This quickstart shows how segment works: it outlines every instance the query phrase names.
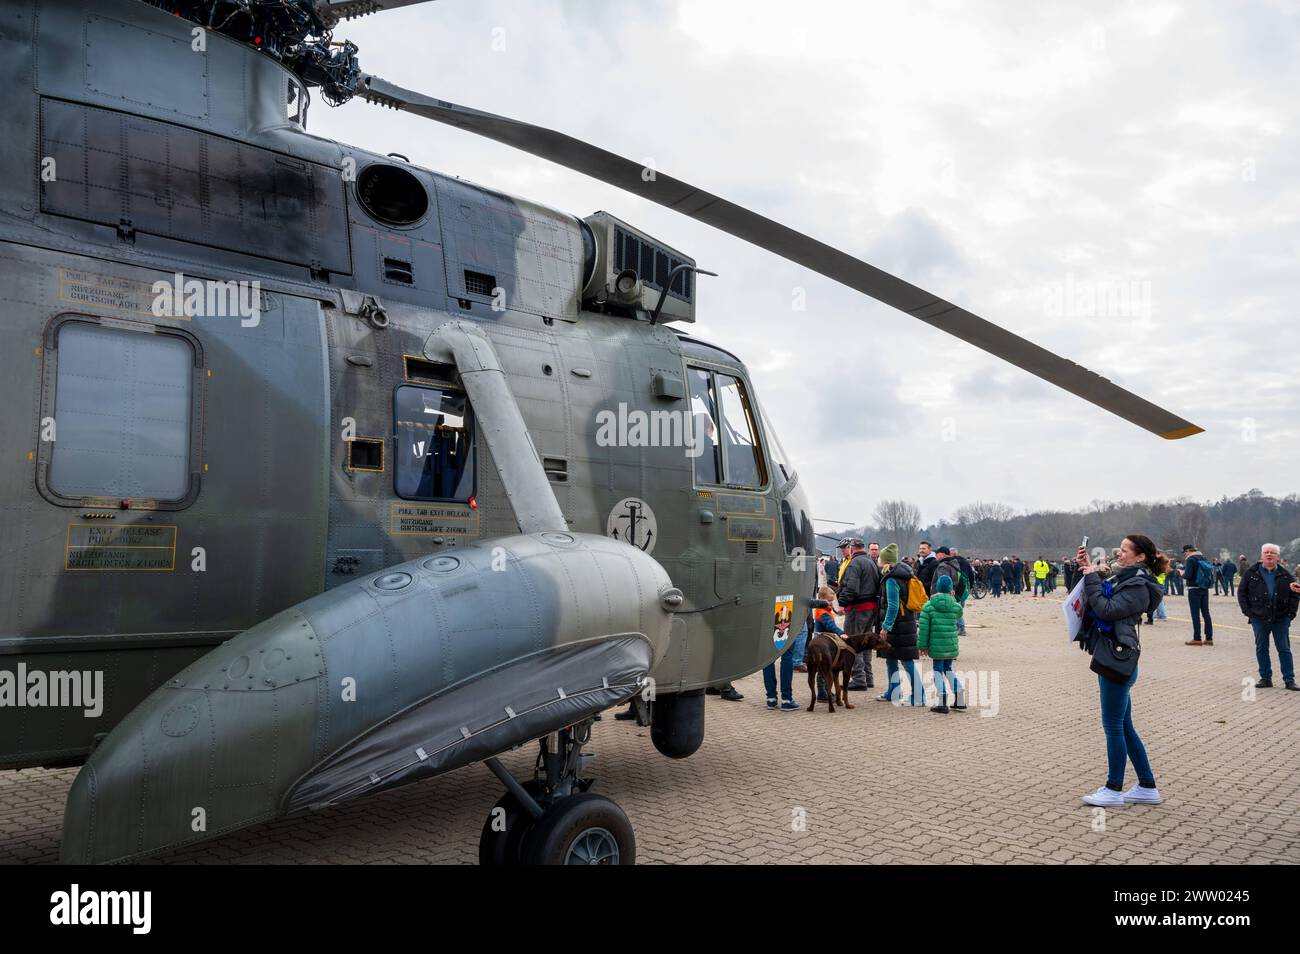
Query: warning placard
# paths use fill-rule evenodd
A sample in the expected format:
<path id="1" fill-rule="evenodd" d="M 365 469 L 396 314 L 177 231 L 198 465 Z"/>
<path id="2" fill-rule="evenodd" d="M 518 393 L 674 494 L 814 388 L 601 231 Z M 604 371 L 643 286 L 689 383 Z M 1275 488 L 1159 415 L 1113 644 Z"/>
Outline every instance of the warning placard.
<path id="1" fill-rule="evenodd" d="M 399 535 L 430 535 L 463 537 L 468 538 L 477 536 L 479 523 L 477 512 L 464 506 L 428 504 L 393 503 L 390 509 L 389 533 Z"/>
<path id="2" fill-rule="evenodd" d="M 172 571 L 175 564 L 176 526 L 135 525 L 114 527 L 91 524 L 70 524 L 68 528 L 64 570 L 75 571 L 81 570 Z"/>

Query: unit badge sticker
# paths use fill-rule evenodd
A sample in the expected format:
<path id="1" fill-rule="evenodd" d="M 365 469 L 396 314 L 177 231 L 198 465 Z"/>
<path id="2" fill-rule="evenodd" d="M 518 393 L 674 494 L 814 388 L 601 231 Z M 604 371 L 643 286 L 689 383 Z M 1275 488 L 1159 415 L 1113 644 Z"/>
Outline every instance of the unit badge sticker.
<path id="1" fill-rule="evenodd" d="M 780 595 L 775 597 L 773 643 L 778 650 L 783 650 L 790 637 L 789 630 L 793 612 L 794 594 Z"/>
<path id="2" fill-rule="evenodd" d="M 619 501 L 612 509 L 607 520 L 607 536 L 633 546 L 647 553 L 652 553 L 656 544 L 658 533 L 656 517 L 648 503 L 636 497 L 628 497 Z"/>

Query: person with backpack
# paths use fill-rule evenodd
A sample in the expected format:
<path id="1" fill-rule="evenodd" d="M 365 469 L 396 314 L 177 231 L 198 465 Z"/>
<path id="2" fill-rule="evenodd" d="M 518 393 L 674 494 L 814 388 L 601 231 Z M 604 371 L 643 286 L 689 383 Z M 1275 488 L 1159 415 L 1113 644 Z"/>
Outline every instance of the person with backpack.
<path id="1" fill-rule="evenodd" d="M 897 544 L 890 544 L 881 551 L 881 577 L 883 581 L 884 614 L 881 628 L 890 645 L 890 649 L 879 651 L 879 655 L 887 661 L 888 681 L 887 691 L 876 698 L 880 701 L 913 706 L 924 706 L 924 688 L 915 662 L 919 657 L 917 646 L 918 616 L 926 601 L 925 590 L 908 565 L 899 561 L 899 550 Z M 901 697 L 900 661 L 904 664 L 911 683 L 911 700 L 905 703 Z"/>
<path id="2" fill-rule="evenodd" d="M 1153 575 L 1167 571 L 1168 561 L 1148 537 L 1132 533 L 1123 540 L 1113 573 L 1103 581 L 1082 545 L 1077 554 L 1083 576 L 1087 606 L 1084 623 L 1076 639 L 1092 657 L 1091 669 L 1098 674 L 1102 726 L 1106 740 L 1108 770 L 1106 783 L 1094 793 L 1083 796 L 1085 804 L 1103 808 L 1123 806 L 1128 803 L 1159 804 L 1162 800 L 1143 744 L 1133 724 L 1130 692 L 1138 677 L 1139 629 L 1144 614 L 1154 610 L 1163 595 Z M 1124 771 L 1131 759 L 1138 781 L 1128 792 L 1123 790 Z"/>
<path id="3" fill-rule="evenodd" d="M 1213 635 L 1209 604 L 1209 591 L 1214 583 L 1214 566 L 1192 543 L 1183 546 L 1184 560 L 1183 573 L 1191 615 L 1193 628 L 1193 638 L 1184 644 L 1190 646 L 1213 646 Z M 1205 640 L 1202 645 L 1201 632 L 1201 619 L 1203 615 L 1205 630 Z"/>
<path id="4" fill-rule="evenodd" d="M 970 595 L 969 580 L 964 572 L 961 559 L 958 555 L 952 554 L 948 546 L 941 546 L 936 552 L 938 559 L 935 571 L 931 578 L 931 585 L 926 596 L 932 596 L 938 581 L 941 577 L 948 577 L 952 582 L 952 592 L 959 605 L 963 609 Z M 959 635 L 965 635 L 964 617 L 958 617 L 957 630 Z"/>
<path id="5" fill-rule="evenodd" d="M 1280 562 L 1280 548 L 1274 544 L 1265 544 L 1261 549 L 1261 559 L 1246 571 L 1238 591 L 1239 606 L 1251 624 L 1254 635 L 1259 678 L 1255 688 L 1271 688 L 1273 684 L 1269 642 L 1271 636 L 1279 657 L 1279 664 L 1286 689 L 1298 692 L 1288 630 L 1300 607 L 1300 594 L 1297 590 L 1297 580 Z"/>
<path id="6" fill-rule="evenodd" d="M 880 576 L 878 566 L 865 550 L 862 538 L 850 539 L 849 560 L 840 577 L 838 600 L 844 611 L 846 633 L 849 637 L 878 631 Z M 875 687 L 870 658 L 871 650 L 864 650 L 856 655 L 848 690 L 858 691 Z"/>
<path id="7" fill-rule="evenodd" d="M 940 701 L 930 711 L 947 715 L 948 684 L 952 683 L 953 710 L 965 711 L 964 695 L 959 681 L 953 672 L 953 660 L 958 657 L 959 637 L 957 625 L 962 615 L 962 607 L 952 594 L 953 586 L 951 577 L 936 574 L 935 591 L 923 608 L 918 620 L 918 651 L 922 657 L 929 656 L 933 662 L 933 674 Z"/>

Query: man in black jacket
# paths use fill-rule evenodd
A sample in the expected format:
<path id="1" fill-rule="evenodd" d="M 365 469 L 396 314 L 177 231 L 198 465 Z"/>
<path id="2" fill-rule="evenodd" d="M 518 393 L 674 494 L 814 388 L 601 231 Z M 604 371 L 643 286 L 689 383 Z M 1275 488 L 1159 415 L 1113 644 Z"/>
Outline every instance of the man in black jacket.
<path id="1" fill-rule="evenodd" d="M 845 613 L 844 632 L 850 636 L 879 631 L 880 607 L 880 577 L 878 565 L 867 553 L 860 538 L 851 538 L 850 543 L 850 558 L 841 575 L 838 600 Z M 875 687 L 870 660 L 870 649 L 856 654 L 853 670 L 847 689 L 857 691 Z"/>
<path id="2" fill-rule="evenodd" d="M 938 562 L 936 555 L 932 551 L 932 544 L 928 541 L 922 541 L 919 546 L 917 562 L 913 568 L 915 574 L 925 588 L 929 594 L 932 578 Z"/>
<path id="3" fill-rule="evenodd" d="M 1261 560 L 1246 571 L 1238 591 L 1239 606 L 1250 622 L 1254 633 L 1259 676 L 1256 688 L 1272 688 L 1272 667 L 1268 641 L 1271 634 L 1279 658 L 1279 665 L 1286 690 L 1298 691 L 1289 639 L 1289 626 L 1300 608 L 1300 594 L 1293 589 L 1296 579 L 1280 562 L 1280 548 L 1274 544 L 1265 544 L 1261 549 Z"/>

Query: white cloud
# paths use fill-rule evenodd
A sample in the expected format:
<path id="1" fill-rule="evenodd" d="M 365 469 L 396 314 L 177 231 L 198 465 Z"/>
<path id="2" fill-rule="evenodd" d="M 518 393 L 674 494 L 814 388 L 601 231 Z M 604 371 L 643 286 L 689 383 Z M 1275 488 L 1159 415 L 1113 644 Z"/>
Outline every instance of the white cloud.
<path id="1" fill-rule="evenodd" d="M 957 341 L 814 274 L 640 199 L 464 133 L 356 103 L 336 112 L 314 106 L 312 129 L 580 214 L 604 208 L 694 256 L 721 277 L 701 283 L 699 333 L 743 356 L 790 454 L 800 465 L 818 514 L 865 520 L 881 496 L 910 496 L 932 520 L 973 499 L 1000 499 L 1019 507 L 1075 507 L 1095 498 L 1214 497 L 1256 486 L 1278 495 L 1296 490 L 1300 263 L 1299 9 L 1295 3 L 1257 4 L 1082 2 L 1030 5 L 932 0 L 902 4 L 709 0 L 634 4 L 571 0 L 560 5 L 444 0 L 347 24 L 339 31 L 361 44 L 363 68 L 433 95 L 560 129 L 702 186 L 898 273 L 1201 424 L 1211 432 L 1177 443 L 1164 442 Z M 1147 282 L 1152 314 L 1056 315 L 1044 307 L 1044 288 L 1069 276 L 1078 282 Z M 828 420 L 846 387 L 867 398 L 847 419 Z M 941 418 L 956 418 L 956 441 L 941 441 Z M 807 312 L 790 308 L 795 287 L 806 289 Z M 505 50 L 492 51 L 493 29 L 504 30 Z M 879 476 L 845 482 L 852 468 Z"/>

